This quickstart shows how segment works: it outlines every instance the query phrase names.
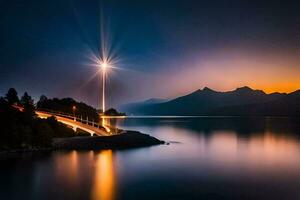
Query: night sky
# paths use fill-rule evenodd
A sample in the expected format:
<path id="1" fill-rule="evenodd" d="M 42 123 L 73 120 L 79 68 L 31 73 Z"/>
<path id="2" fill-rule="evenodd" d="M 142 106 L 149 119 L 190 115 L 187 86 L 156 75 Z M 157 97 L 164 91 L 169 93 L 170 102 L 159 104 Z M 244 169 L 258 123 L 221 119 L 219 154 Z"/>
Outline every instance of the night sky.
<path id="1" fill-rule="evenodd" d="M 290 92 L 300 88 L 300 4 L 295 1 L 254 1 L 216 1 L 212 0 L 204 1 L 175 0 L 169 1 L 142 0 L 138 1 L 74 1 L 70 0 L 32 1 L 0 0 L 0 95 L 4 95 L 9 87 L 15 87 L 21 95 L 25 90 L 37 99 L 42 93 L 49 97 L 71 97 L 99 107 L 101 83 L 97 68 L 91 62 L 91 55 L 99 55 L 103 41 L 110 45 L 111 54 L 118 58 L 117 69 L 109 70 L 108 91 L 108 107 L 133 101 L 137 101 L 153 97 L 170 98 L 185 94 L 206 86 L 219 91 L 231 90 L 245 85 L 268 92 Z"/>

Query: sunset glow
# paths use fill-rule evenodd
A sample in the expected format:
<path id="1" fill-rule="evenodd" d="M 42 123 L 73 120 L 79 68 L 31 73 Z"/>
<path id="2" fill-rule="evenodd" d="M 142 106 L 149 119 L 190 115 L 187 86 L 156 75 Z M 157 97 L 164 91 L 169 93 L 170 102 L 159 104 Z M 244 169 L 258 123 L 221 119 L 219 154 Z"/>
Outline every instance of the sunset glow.
<path id="1" fill-rule="evenodd" d="M 8 1 L 0 1 L 0 159 L 0 199 L 85 200 L 195 200 L 203 199 L 214 200 L 234 199 L 263 200 L 295 200 L 300 198 L 300 0 L 274 0 L 270 1 L 256 0 L 91 0 L 44 0 Z"/>

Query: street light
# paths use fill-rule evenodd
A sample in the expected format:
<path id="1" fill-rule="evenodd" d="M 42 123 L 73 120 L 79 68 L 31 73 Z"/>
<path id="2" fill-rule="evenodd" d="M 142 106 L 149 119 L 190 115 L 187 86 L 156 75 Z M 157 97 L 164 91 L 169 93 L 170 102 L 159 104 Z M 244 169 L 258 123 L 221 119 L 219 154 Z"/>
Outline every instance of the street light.
<path id="1" fill-rule="evenodd" d="M 106 71 L 109 66 L 108 62 L 107 61 L 103 61 L 100 65 L 100 66 L 102 70 L 102 106 L 103 116 L 105 112 L 105 85 Z"/>
<path id="2" fill-rule="evenodd" d="M 75 122 L 76 120 L 75 113 L 76 109 L 77 109 L 75 105 L 72 107 L 74 119 Z"/>
<path id="3" fill-rule="evenodd" d="M 106 124 L 105 113 L 105 91 L 106 79 L 105 81 L 106 77 L 106 73 L 107 69 L 111 67 L 111 66 L 108 60 L 106 59 L 105 59 L 100 63 L 100 67 L 102 70 L 102 112 L 103 110 L 102 117 L 103 115 L 102 120 L 102 126 L 107 130 L 105 131 L 110 132 L 110 129 L 106 126 L 107 122 Z"/>

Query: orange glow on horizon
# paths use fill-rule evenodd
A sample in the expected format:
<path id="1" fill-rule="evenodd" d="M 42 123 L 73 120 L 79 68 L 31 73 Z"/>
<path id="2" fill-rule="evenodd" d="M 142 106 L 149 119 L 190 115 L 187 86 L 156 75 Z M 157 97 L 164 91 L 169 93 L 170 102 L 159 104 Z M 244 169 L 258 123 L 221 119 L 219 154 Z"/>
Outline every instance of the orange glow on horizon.
<path id="1" fill-rule="evenodd" d="M 205 87 L 208 87 L 216 91 L 224 92 L 234 90 L 240 87 L 247 86 L 253 89 L 262 90 L 267 94 L 275 92 L 286 93 L 290 93 L 300 89 L 300 70 L 299 66 L 300 60 L 289 55 L 284 55 L 275 53 L 271 54 L 258 54 L 255 52 L 244 52 L 227 49 L 225 50 L 214 54 L 201 59 L 197 58 L 189 58 L 180 62 L 178 60 L 177 65 L 182 66 L 182 67 L 175 71 L 171 66 L 165 71 L 157 73 L 154 81 L 151 81 L 152 85 L 147 88 L 149 91 L 152 88 L 159 88 L 163 91 L 157 91 L 155 96 L 170 99 L 185 95 Z M 169 65 L 174 65 L 173 60 Z M 177 88 L 171 91 L 170 88 Z M 160 83 L 162 82 L 166 83 L 163 85 Z"/>
<path id="2" fill-rule="evenodd" d="M 266 93 L 268 94 L 276 92 L 283 93 L 290 93 L 300 89 L 300 83 L 292 82 L 289 82 L 285 83 L 278 83 L 270 85 L 262 86 L 264 85 L 253 84 L 253 89 L 257 88 L 258 89 L 262 90 Z"/>

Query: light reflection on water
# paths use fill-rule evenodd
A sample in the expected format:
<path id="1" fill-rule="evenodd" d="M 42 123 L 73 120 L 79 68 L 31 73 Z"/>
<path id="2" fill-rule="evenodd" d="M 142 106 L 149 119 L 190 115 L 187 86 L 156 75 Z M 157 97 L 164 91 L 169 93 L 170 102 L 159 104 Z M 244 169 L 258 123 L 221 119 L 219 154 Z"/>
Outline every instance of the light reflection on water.
<path id="1" fill-rule="evenodd" d="M 127 199 L 243 199 L 299 199 L 300 195 L 300 119 L 274 118 L 233 118 L 179 119 L 121 119 L 114 123 L 123 128 L 142 131 L 167 141 L 175 141 L 165 145 L 122 151 L 78 151 L 56 152 L 41 157 L 5 159 L 0 160 L 0 189 L 0 197 L 7 199 L 72 199 L 110 200 Z"/>
<path id="2" fill-rule="evenodd" d="M 112 200 L 114 199 L 115 191 L 115 178 L 114 159 L 114 155 L 112 151 L 110 150 L 104 150 L 106 151 L 102 151 L 97 155 L 96 162 L 94 180 L 94 182 L 92 188 L 92 199 L 95 200 Z"/>
<path id="3" fill-rule="evenodd" d="M 83 153 L 75 151 L 60 153 L 54 156 L 54 160 L 55 166 L 53 170 L 55 174 L 55 179 L 60 181 L 60 185 L 64 185 L 68 188 L 80 188 L 81 184 L 81 179 L 88 174 L 87 171 L 80 171 L 83 170 L 87 170 L 92 173 L 91 180 L 91 185 L 90 200 L 113 200 L 115 193 L 115 181 L 116 181 L 114 165 L 114 154 L 112 150 L 104 150 L 97 152 L 91 151 Z M 87 165 L 87 162 L 91 164 L 93 165 Z"/>

